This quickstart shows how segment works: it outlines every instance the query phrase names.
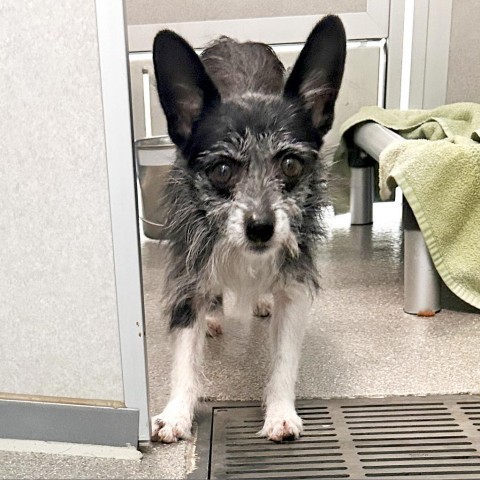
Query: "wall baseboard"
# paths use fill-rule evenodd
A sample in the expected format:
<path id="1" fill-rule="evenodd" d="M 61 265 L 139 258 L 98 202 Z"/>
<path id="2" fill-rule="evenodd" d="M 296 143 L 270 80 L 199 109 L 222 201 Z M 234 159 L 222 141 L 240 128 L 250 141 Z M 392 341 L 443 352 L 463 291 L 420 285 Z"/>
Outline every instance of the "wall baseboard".
<path id="1" fill-rule="evenodd" d="M 99 445 L 122 446 L 131 445 L 137 447 L 138 439 L 139 411 L 135 409 L 91 406 L 10 400 L 0 400 L 0 438 L 37 440 Z"/>

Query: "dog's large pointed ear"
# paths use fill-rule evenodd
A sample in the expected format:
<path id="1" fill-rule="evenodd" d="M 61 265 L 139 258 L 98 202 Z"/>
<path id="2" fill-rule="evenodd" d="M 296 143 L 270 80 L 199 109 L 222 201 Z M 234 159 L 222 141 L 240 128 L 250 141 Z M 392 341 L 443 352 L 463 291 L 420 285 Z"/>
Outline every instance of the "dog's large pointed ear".
<path id="1" fill-rule="evenodd" d="M 333 122 L 335 102 L 339 91 L 343 75 L 346 53 L 346 36 L 342 21 L 336 16 L 330 15 L 323 18 L 314 28 L 308 38 L 305 45 L 300 54 L 286 83 L 284 93 L 285 97 L 292 99 L 298 99 L 311 116 L 312 122 L 318 133 L 322 136 L 331 128 Z"/>
<path id="2" fill-rule="evenodd" d="M 157 88 L 161 104 L 167 119 L 169 135 L 174 143 L 183 150 L 191 135 L 193 124 L 202 112 L 220 102 L 220 94 L 205 69 L 198 56 L 190 45 L 181 37 L 169 30 L 163 30 L 158 33 L 154 41 L 153 56 Z"/>

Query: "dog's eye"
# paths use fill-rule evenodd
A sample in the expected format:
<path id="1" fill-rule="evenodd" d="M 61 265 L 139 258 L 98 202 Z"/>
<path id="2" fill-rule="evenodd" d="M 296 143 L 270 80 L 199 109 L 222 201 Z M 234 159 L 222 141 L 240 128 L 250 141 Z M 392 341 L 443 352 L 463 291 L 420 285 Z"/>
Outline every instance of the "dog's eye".
<path id="1" fill-rule="evenodd" d="M 283 173 L 288 177 L 292 178 L 297 177 L 302 173 L 303 167 L 302 163 L 298 160 L 294 158 L 287 158 L 283 160 L 281 165 Z"/>
<path id="2" fill-rule="evenodd" d="M 209 172 L 209 177 L 211 181 L 220 186 L 226 185 L 231 180 L 233 172 L 231 166 L 227 164 L 223 163 L 218 165 Z"/>

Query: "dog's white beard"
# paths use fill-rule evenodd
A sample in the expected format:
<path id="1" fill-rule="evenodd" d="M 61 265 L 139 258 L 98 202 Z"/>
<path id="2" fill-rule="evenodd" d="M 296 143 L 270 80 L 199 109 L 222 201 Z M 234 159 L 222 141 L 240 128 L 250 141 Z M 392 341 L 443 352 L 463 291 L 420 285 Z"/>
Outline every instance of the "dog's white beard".
<path id="1" fill-rule="evenodd" d="M 279 267 L 279 254 L 284 248 L 293 256 L 297 256 L 299 252 L 298 242 L 290 227 L 289 217 L 283 208 L 279 207 L 275 208 L 275 231 L 270 247 L 262 253 L 258 253 L 249 249 L 249 243 L 246 237 L 244 219 L 246 207 L 239 202 L 232 210 L 227 222 L 225 235 L 214 248 L 209 267 L 210 281 L 220 293 L 227 290 L 233 298 L 233 305 L 232 310 L 228 312 L 228 316 L 244 321 L 250 319 L 255 306 L 260 296 L 271 292 L 274 285 L 278 279 Z"/>

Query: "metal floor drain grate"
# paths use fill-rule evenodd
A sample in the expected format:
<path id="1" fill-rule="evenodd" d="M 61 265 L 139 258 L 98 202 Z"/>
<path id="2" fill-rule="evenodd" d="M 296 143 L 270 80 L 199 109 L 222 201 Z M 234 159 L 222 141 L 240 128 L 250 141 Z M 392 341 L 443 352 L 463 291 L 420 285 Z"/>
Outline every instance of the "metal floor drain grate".
<path id="1" fill-rule="evenodd" d="M 198 467 L 189 478 L 258 479 L 262 478 L 305 479 L 407 479 L 480 479 L 480 396 L 457 395 L 453 396 L 401 397 L 385 399 L 315 400 L 298 402 L 297 409 L 304 422 L 304 433 L 300 440 L 276 444 L 255 436 L 262 424 L 262 411 L 258 404 L 236 403 L 212 404 L 209 414 L 199 418 L 197 442 Z"/>

